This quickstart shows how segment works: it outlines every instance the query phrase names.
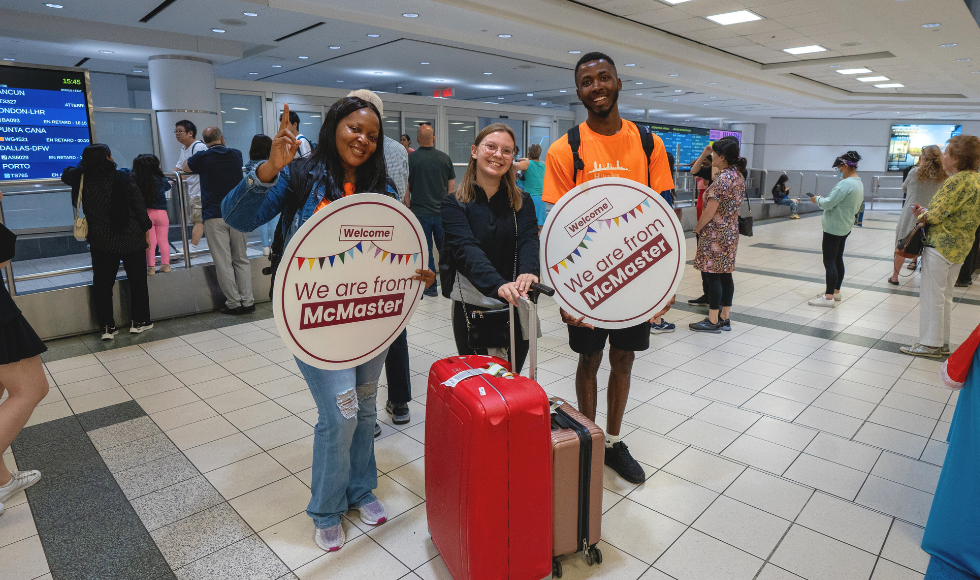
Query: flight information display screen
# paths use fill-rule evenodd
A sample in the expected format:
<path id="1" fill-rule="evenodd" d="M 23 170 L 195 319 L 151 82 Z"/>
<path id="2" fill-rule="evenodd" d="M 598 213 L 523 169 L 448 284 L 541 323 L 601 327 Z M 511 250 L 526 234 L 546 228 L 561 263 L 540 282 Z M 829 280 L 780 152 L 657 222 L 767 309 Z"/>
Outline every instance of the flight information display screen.
<path id="1" fill-rule="evenodd" d="M 940 149 L 944 149 L 948 140 L 952 137 L 962 133 L 962 125 L 914 124 L 892 124 L 887 164 L 887 171 L 900 171 L 908 167 L 916 165 L 921 154 L 923 147 L 930 145 L 937 145 Z"/>
<path id="2" fill-rule="evenodd" d="M 668 125 L 663 125 L 639 122 L 639 126 L 647 126 L 663 140 L 666 150 L 675 156 L 675 165 L 689 165 L 695 161 L 703 150 L 711 142 L 710 133 L 708 129 Z"/>
<path id="3" fill-rule="evenodd" d="M 83 150 L 91 141 L 89 110 L 84 71 L 66 71 L 24 67 L 0 66 L 0 182 L 4 181 L 60 177 L 65 167 L 79 164 Z"/>

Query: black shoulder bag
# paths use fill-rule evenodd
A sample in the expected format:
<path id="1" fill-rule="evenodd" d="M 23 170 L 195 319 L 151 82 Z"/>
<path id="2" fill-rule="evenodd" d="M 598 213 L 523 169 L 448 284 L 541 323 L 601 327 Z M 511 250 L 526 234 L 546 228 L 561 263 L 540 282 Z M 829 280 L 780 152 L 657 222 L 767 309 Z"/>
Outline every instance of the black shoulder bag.
<path id="1" fill-rule="evenodd" d="M 474 309 L 467 310 L 466 303 L 461 301 L 463 312 L 467 327 L 467 344 L 472 349 L 509 348 L 511 331 L 509 305 L 503 308 L 490 310 Z M 516 281 L 518 256 L 517 249 L 519 238 L 516 211 L 514 211 L 515 237 L 515 251 L 512 281 Z M 458 269 L 456 284 L 460 285 Z"/>
<path id="2" fill-rule="evenodd" d="M 296 215 L 305 204 L 312 191 L 312 187 L 307 189 L 309 173 L 305 171 L 301 177 L 299 169 L 302 160 L 296 160 L 289 164 L 290 172 L 285 205 L 279 216 L 279 221 L 276 227 L 269 257 L 270 265 L 262 270 L 263 275 L 271 275 L 269 296 L 272 300 L 275 283 L 276 271 L 282 259 L 285 246 L 285 235 L 294 220 Z"/>

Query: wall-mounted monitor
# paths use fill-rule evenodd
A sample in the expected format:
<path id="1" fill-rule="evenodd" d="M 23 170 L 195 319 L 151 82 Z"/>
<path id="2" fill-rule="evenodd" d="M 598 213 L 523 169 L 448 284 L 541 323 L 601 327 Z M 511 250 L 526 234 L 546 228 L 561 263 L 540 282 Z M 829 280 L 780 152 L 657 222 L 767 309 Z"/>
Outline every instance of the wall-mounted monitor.
<path id="1" fill-rule="evenodd" d="M 937 145 L 943 150 L 947 142 L 952 136 L 962 134 L 962 125 L 918 124 L 892 124 L 887 163 L 887 171 L 900 171 L 917 163 L 923 147 L 930 145 Z"/>
<path id="2" fill-rule="evenodd" d="M 703 150 L 711 141 L 709 129 L 647 123 L 640 122 L 636 125 L 648 127 L 663 140 L 666 150 L 675 156 L 675 165 L 689 165 L 695 161 Z"/>
<path id="3" fill-rule="evenodd" d="M 34 66 L 24 66 L 17 63 L 4 63 L 0 68 L 0 183 L 9 181 L 60 177 L 65 167 L 79 164 L 83 148 L 92 142 L 91 103 L 87 71 L 83 69 Z"/>
<path id="4" fill-rule="evenodd" d="M 741 145 L 742 135 L 740 131 L 731 131 L 711 129 L 709 133 L 709 136 L 712 142 L 713 142 L 724 137 L 731 136 L 736 137 Z"/>

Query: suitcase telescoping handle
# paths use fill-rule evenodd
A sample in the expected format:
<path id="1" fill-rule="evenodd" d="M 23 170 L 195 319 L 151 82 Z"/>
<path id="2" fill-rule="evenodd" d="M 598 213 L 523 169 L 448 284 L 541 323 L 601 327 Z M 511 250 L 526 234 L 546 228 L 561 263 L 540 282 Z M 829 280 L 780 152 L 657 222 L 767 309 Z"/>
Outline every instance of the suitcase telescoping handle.
<path id="1" fill-rule="evenodd" d="M 530 314 L 529 331 L 530 342 L 529 355 L 529 369 L 528 378 L 536 381 L 537 345 L 537 328 L 538 320 L 536 314 L 537 301 L 540 294 L 544 294 L 550 297 L 554 295 L 555 289 L 540 283 L 531 283 L 527 298 L 519 298 L 528 302 Z M 516 334 L 514 306 L 510 305 L 509 310 L 510 334 L 510 353 L 511 371 L 516 373 Z"/>

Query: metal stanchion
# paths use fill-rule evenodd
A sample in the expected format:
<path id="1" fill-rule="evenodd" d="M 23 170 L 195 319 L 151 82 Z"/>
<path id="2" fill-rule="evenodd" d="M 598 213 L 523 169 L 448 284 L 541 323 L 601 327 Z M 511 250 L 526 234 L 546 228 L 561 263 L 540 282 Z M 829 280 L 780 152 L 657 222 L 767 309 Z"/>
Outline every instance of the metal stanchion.
<path id="1" fill-rule="evenodd" d="M 182 240 L 185 265 L 186 270 L 191 268 L 190 245 L 187 236 L 186 226 L 187 222 L 185 204 L 184 187 L 184 183 L 181 178 L 184 172 L 175 172 L 176 180 L 179 214 L 181 228 L 180 228 Z"/>

